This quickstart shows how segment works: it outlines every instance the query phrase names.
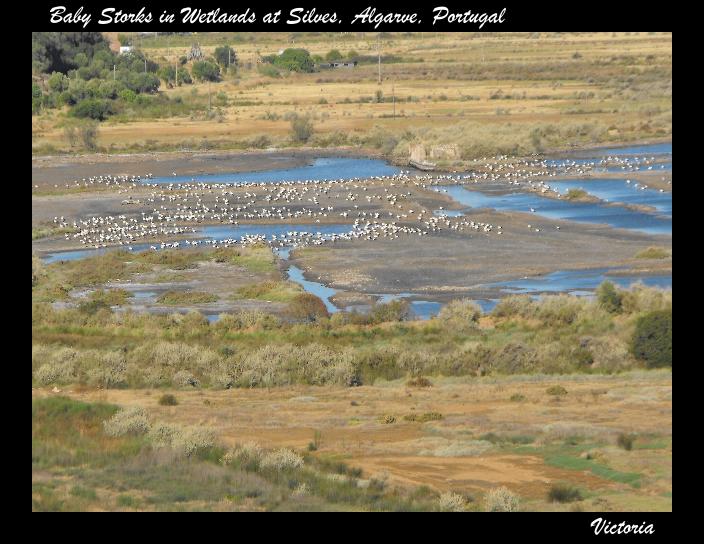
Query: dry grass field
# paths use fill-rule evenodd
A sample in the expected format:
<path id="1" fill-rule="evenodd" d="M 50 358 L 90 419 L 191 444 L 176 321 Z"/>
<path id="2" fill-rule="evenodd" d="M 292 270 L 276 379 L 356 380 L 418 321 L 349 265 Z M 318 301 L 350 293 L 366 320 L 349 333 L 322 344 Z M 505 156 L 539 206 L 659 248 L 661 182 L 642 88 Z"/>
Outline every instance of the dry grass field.
<path id="1" fill-rule="evenodd" d="M 69 386 L 58 393 L 79 400 L 145 408 L 156 420 L 173 424 L 205 426 L 213 430 L 226 448 L 253 441 L 266 448 L 290 448 L 303 453 L 314 444 L 316 458 L 338 461 L 362 470 L 360 478 L 385 480 L 388 486 L 411 490 L 425 486 L 439 493 L 451 491 L 465 495 L 478 508 L 484 495 L 493 488 L 504 485 L 519 496 L 523 510 L 647 511 L 672 510 L 672 439 L 671 428 L 672 389 L 671 372 L 637 372 L 611 376 L 522 376 L 499 378 L 434 378 L 430 387 L 414 387 L 401 380 L 354 388 L 316 387 L 282 387 L 265 390 L 120 390 L 94 391 Z M 567 503 L 549 502 L 547 493 L 554 484 L 567 484 L 580 490 L 581 500 Z M 630 451 L 616 445 L 622 433 L 638 436 Z M 177 406 L 159 406 L 159 397 L 170 391 L 178 400 Z M 33 391 L 33 399 L 58 395 L 45 388 Z M 554 397 L 545 391 L 560 384 L 568 393 Z M 78 476 L 60 482 L 65 489 L 81 481 Z M 423 414 L 436 414 L 440 419 L 422 422 Z M 99 489 L 99 495 L 109 494 L 109 489 Z M 407 421 L 415 414 L 422 421 Z"/>
<path id="2" fill-rule="evenodd" d="M 199 114 L 169 117 L 168 109 L 155 119 L 123 114 L 101 124 L 99 146 L 109 152 L 192 149 L 241 149 L 250 147 L 255 136 L 265 135 L 274 147 L 291 147 L 289 115 L 309 115 L 314 121 L 314 135 L 307 145 L 315 147 L 362 146 L 400 157 L 407 156 L 409 142 L 458 145 L 461 157 L 470 158 L 498 152 L 530 152 L 546 149 L 562 149 L 577 145 L 671 137 L 671 85 L 672 33 L 537 33 L 533 34 L 429 33 L 383 35 L 381 53 L 394 62 L 382 62 L 382 83 L 378 83 L 378 66 L 372 61 L 350 69 L 324 70 L 312 74 L 283 73 L 277 78 L 262 75 L 256 66 L 259 55 L 274 54 L 285 47 L 301 47 L 321 56 L 336 48 L 345 56 L 351 50 L 363 56 L 376 55 L 376 34 L 287 35 L 274 33 L 239 35 L 217 34 L 147 38 L 134 42 L 159 63 L 167 64 L 186 54 L 193 42 L 200 42 L 206 55 L 222 43 L 230 43 L 237 52 L 241 68 L 214 84 L 198 83 L 161 91 L 171 98 L 180 97 L 185 102 L 207 103 L 209 93 L 218 114 L 211 119 Z M 71 151 L 63 136 L 64 111 L 53 110 L 32 118 L 33 150 L 40 153 L 55 150 Z"/>

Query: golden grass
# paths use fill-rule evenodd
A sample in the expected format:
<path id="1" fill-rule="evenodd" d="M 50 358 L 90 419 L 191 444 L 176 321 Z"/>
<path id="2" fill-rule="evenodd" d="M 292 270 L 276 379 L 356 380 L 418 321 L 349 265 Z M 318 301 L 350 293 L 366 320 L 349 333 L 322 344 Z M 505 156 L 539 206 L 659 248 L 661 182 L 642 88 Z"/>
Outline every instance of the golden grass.
<path id="1" fill-rule="evenodd" d="M 276 146 L 289 145 L 290 124 L 282 117 L 292 112 L 313 114 L 318 140 L 340 133 L 363 139 L 375 126 L 399 135 L 409 130 L 441 128 L 455 125 L 458 120 L 468 122 L 467 131 L 479 125 L 533 128 L 538 124 L 591 123 L 605 128 L 600 140 L 620 140 L 671 135 L 671 75 L 672 37 L 670 33 L 630 33 L 540 34 L 537 38 L 529 34 L 500 34 L 448 33 L 404 36 L 395 34 L 383 44 L 383 52 L 411 61 L 384 65 L 382 85 L 377 85 L 375 65 L 360 65 L 355 70 L 286 75 L 278 80 L 259 75 L 253 62 L 256 50 L 264 54 L 275 52 L 287 42 L 282 35 L 256 35 L 256 42 L 234 43 L 242 66 L 235 77 L 227 75 L 224 80 L 211 86 L 212 94 L 225 93 L 230 103 L 222 122 L 184 118 L 137 121 L 126 123 L 108 122 L 102 124 L 99 142 L 104 148 L 124 149 L 151 141 L 157 146 L 198 148 L 203 140 L 226 147 L 240 147 L 254 135 L 267 134 Z M 324 54 L 335 47 L 346 53 L 353 49 L 363 56 L 371 53 L 373 45 L 371 35 L 350 39 L 334 35 L 314 36 L 299 35 L 295 46 L 309 49 L 312 54 Z M 65 147 L 60 123 L 64 114 L 52 112 L 32 119 L 34 148 L 49 144 L 60 149 Z M 156 39 L 147 53 L 172 60 L 185 53 L 190 46 L 168 47 L 168 40 Z M 660 66 L 662 75 L 651 90 L 651 78 L 624 90 L 623 79 L 630 74 L 641 74 Z M 163 91 L 171 97 L 181 96 L 187 101 L 191 92 L 208 93 L 208 85 L 197 84 Z M 374 97 L 379 89 L 387 99 L 395 95 L 395 119 L 392 101 L 357 103 L 361 99 Z M 669 96 L 659 87 L 670 81 Z M 207 54 L 221 41 L 203 47 Z M 510 99 L 494 99 L 498 91 Z"/>

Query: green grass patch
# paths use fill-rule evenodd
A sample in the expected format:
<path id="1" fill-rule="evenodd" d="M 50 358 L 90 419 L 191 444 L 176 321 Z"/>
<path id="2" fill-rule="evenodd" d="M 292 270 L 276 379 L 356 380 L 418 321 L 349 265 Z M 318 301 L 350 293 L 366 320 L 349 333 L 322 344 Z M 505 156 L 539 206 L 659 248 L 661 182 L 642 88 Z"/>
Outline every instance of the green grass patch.
<path id="1" fill-rule="evenodd" d="M 233 298 L 236 299 L 253 299 L 269 301 L 283 302 L 287 303 L 293 301 L 296 297 L 304 292 L 301 286 L 291 281 L 266 281 L 255 283 L 238 288 Z"/>
<path id="2" fill-rule="evenodd" d="M 425 422 L 443 420 L 443 415 L 437 412 L 428 412 L 421 414 L 409 414 L 405 415 L 403 419 L 406 421 L 412 422 L 425 423 Z"/>
<path id="3" fill-rule="evenodd" d="M 37 227 L 32 227 L 32 241 L 36 240 L 59 235 L 76 233 L 77 229 L 70 227 L 46 226 L 39 226 Z"/>
<path id="4" fill-rule="evenodd" d="M 177 305 L 202 304 L 216 302 L 219 298 L 215 295 L 210 293 L 193 291 L 168 291 L 157 297 L 157 302 L 166 305 Z"/>
<path id="5" fill-rule="evenodd" d="M 636 253 L 635 257 L 639 259 L 666 259 L 671 256 L 671 252 L 664 248 L 651 246 L 647 248 Z"/>
<path id="6" fill-rule="evenodd" d="M 582 200 L 587 199 L 589 195 L 585 190 L 579 189 L 569 189 L 565 196 L 566 200 Z"/>
<path id="7" fill-rule="evenodd" d="M 555 453 L 546 455 L 544 460 L 548 465 L 569 470 L 585 471 L 589 471 L 598 476 L 609 480 L 630 485 L 636 487 L 640 485 L 641 474 L 633 472 L 621 472 L 591 460 L 573 456 L 568 454 Z"/>
<path id="8" fill-rule="evenodd" d="M 103 303 L 108 306 L 122 305 L 127 303 L 129 298 L 135 297 L 133 293 L 124 289 L 118 288 L 113 289 L 106 289 L 108 290 L 99 289 L 90 294 L 90 299 L 91 301 Z"/>

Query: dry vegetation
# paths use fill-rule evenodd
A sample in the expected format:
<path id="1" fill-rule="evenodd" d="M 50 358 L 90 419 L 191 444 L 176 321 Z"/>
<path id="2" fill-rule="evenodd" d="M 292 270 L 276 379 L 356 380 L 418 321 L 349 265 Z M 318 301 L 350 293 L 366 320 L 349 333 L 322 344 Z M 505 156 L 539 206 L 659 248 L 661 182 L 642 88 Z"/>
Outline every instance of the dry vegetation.
<path id="1" fill-rule="evenodd" d="M 302 386 L 273 388 L 264 397 L 258 390 L 172 390 L 178 403 L 162 403 L 159 392 L 148 389 L 97 390 L 73 385 L 54 394 L 47 388 L 33 391 L 33 508 L 60 510 L 187 510 L 250 509 L 511 511 L 520 510 L 654 511 L 672 509 L 671 372 L 635 372 L 613 375 L 521 376 L 498 378 L 437 378 L 432 388 L 410 390 L 397 381 L 353 388 Z M 568 393 L 558 400 L 544 392 L 550 384 L 563 386 Z M 64 421 L 80 410 L 96 411 L 94 418 Z M 520 392 L 525 398 L 518 409 L 510 398 Z M 67 395 L 77 404 L 68 410 L 60 396 Z M 631 450 L 622 447 L 622 434 L 631 436 Z"/>
<path id="2" fill-rule="evenodd" d="M 375 63 L 363 63 L 353 70 L 322 71 L 310 74 L 285 73 L 270 78 L 257 68 L 257 56 L 273 53 L 290 44 L 292 37 L 285 34 L 232 35 L 216 33 L 198 38 L 206 54 L 227 41 L 236 49 L 241 66 L 210 87 L 217 115 L 188 114 L 190 104 L 200 110 L 207 101 L 208 85 L 195 84 L 162 91 L 172 97 L 179 96 L 181 101 L 152 119 L 120 116 L 100 125 L 99 147 L 110 152 L 157 150 L 238 149 L 303 145 L 290 128 L 296 116 L 310 118 L 314 132 L 304 145 L 316 147 L 359 146 L 395 157 L 406 158 L 409 143 L 457 145 L 457 158 L 470 159 L 498 153 L 523 154 L 608 142 L 672 137 L 672 33 L 559 33 L 503 34 L 462 33 L 390 34 L 383 40 L 383 82 L 378 86 Z M 295 46 L 323 56 L 330 50 L 355 51 L 362 56 L 374 54 L 376 34 L 295 34 Z M 33 117 L 33 153 L 70 151 L 64 135 L 64 113 L 54 111 Z M 148 38 L 137 44 L 159 62 L 173 62 L 188 51 L 194 36 Z"/>
<path id="3" fill-rule="evenodd" d="M 412 321 L 407 300 L 373 305 L 369 314 L 329 313 L 322 301 L 285 278 L 269 246 L 128 253 L 118 250 L 80 260 L 44 264 L 35 254 L 32 261 L 32 507 L 34 511 L 171 510 L 249 511 L 254 510 L 508 511 L 535 510 L 645 511 L 672 510 L 672 291 L 637 286 L 627 291 L 603 283 L 593 299 L 570 296 L 507 296 L 488 315 L 470 300 L 452 300 L 432 320 Z M 351 70 L 298 74 L 261 69 L 256 59 L 294 43 L 322 57 L 331 49 L 373 56 L 377 34 L 210 34 L 197 36 L 207 54 L 226 41 L 236 49 L 241 66 L 210 86 L 215 112 L 205 116 L 208 86 L 201 84 L 166 89 L 171 109 L 125 112 L 100 124 L 97 150 L 110 153 L 181 150 L 349 146 L 403 161 L 411 144 L 450 144 L 457 152 L 439 160 L 446 168 L 498 153 L 522 155 L 611 142 L 672 139 L 672 33 L 392 34 L 383 37 L 383 81 L 379 87 L 373 61 Z M 45 110 L 32 117 L 33 155 L 83 151 L 66 141 L 67 111 Z M 156 36 L 136 44 L 161 63 L 173 61 L 188 51 L 194 36 Z M 135 298 L 126 285 L 146 279 L 159 288 L 163 314 L 130 311 Z M 670 264 L 670 247 L 628 246 L 628 255 L 653 268 Z M 199 312 L 177 310 L 238 303 L 247 310 L 228 311 L 212 322 Z M 33 221 L 33 240 L 63 236 L 72 231 Z M 303 248 L 292 259 L 312 258 L 330 249 Z M 353 262 L 345 259 L 345 275 L 357 278 Z M 215 287 L 206 278 L 215 273 L 225 278 Z"/>

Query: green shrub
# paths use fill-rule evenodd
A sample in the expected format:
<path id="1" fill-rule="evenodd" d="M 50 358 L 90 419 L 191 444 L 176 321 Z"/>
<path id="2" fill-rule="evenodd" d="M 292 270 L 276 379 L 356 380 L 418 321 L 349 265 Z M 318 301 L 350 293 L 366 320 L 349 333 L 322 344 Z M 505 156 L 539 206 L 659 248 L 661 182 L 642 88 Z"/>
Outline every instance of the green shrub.
<path id="1" fill-rule="evenodd" d="M 88 118 L 100 121 L 107 119 L 110 115 L 114 113 L 114 108 L 110 101 L 101 99 L 85 99 L 76 104 L 71 111 L 71 115 L 80 118 Z"/>
<path id="2" fill-rule="evenodd" d="M 577 189 L 571 188 L 573 189 L 569 189 L 566 195 L 566 199 L 571 200 L 580 200 L 585 198 L 588 194 L 587 192 L 581 189 Z"/>
<path id="3" fill-rule="evenodd" d="M 197 61 L 193 63 L 191 72 L 194 78 L 201 81 L 218 81 L 220 77 L 220 67 L 215 63 L 207 61 Z"/>
<path id="4" fill-rule="evenodd" d="M 653 368 L 668 366 L 672 367 L 672 309 L 650 312 L 638 318 L 631 342 L 631 351 L 636 358 L 645 362 L 648 367 Z"/>
<path id="5" fill-rule="evenodd" d="M 444 419 L 441 413 L 435 412 L 428 412 L 421 414 L 407 414 L 404 418 L 405 421 L 414 422 L 424 423 L 430 421 L 436 421 Z"/>
<path id="6" fill-rule="evenodd" d="M 159 405 L 168 406 L 173 406 L 178 405 L 178 401 L 174 394 L 164 394 L 159 398 L 158 403 Z"/>
<path id="7" fill-rule="evenodd" d="M 438 499 L 438 508 L 444 512 L 461 512 L 466 510 L 466 499 L 460 494 L 447 491 L 449 492 L 442 493 Z"/>
<path id="8" fill-rule="evenodd" d="M 651 246 L 637 253 L 635 257 L 639 259 L 665 259 L 670 256 L 670 252 L 664 248 Z"/>
<path id="9" fill-rule="evenodd" d="M 613 283 L 608 281 L 605 281 L 600 284 L 596 291 L 597 300 L 604 309 L 611 313 L 617 313 L 621 311 L 622 307 L 622 296 L 615 287 Z"/>
<path id="10" fill-rule="evenodd" d="M 281 75 L 278 69 L 274 66 L 270 64 L 259 64 L 257 68 L 259 73 L 264 76 L 274 78 L 280 78 Z"/>
<path id="11" fill-rule="evenodd" d="M 166 305 L 177 305 L 198 304 L 209 303 L 217 301 L 218 297 L 213 294 L 204 292 L 186 291 L 168 291 L 157 297 L 157 302 Z"/>
<path id="12" fill-rule="evenodd" d="M 510 400 L 512 402 L 522 402 L 526 400 L 526 399 L 525 395 L 518 393 L 511 395 Z"/>
<path id="13" fill-rule="evenodd" d="M 148 433 L 151 427 L 146 412 L 141 407 L 131 407 L 118 412 L 110 419 L 104 422 L 103 426 L 106 434 L 113 437 L 128 435 L 139 435 Z"/>
<path id="14" fill-rule="evenodd" d="M 294 318 L 312 322 L 324 318 L 329 317 L 329 313 L 323 301 L 315 295 L 308 293 L 304 293 L 295 296 L 289 305 L 288 312 Z"/>
<path id="15" fill-rule="evenodd" d="M 486 505 L 486 510 L 489 512 L 514 512 L 519 510 L 519 497 L 504 486 L 490 490 L 487 494 L 485 499 Z"/>
<path id="16" fill-rule="evenodd" d="M 425 388 L 432 387 L 432 382 L 428 379 L 422 376 L 417 376 L 408 380 L 405 384 L 409 387 L 416 387 Z"/>
<path id="17" fill-rule="evenodd" d="M 385 304 L 376 303 L 372 308 L 369 315 L 372 323 L 377 323 L 405 321 L 411 318 L 411 307 L 408 301 L 403 299 L 393 300 Z"/>
<path id="18" fill-rule="evenodd" d="M 462 325 L 474 325 L 478 321 L 482 314 L 481 307 L 473 301 L 469 299 L 463 299 L 459 300 L 454 300 L 445 305 L 440 311 L 438 315 L 438 319 L 449 321 Z"/>
<path id="19" fill-rule="evenodd" d="M 314 63 L 308 50 L 302 49 L 288 48 L 279 55 L 275 55 L 264 60 L 271 60 L 275 66 L 283 68 L 290 71 L 301 72 L 313 72 L 315 68 Z"/>
<path id="20" fill-rule="evenodd" d="M 314 130 L 314 126 L 309 116 L 300 116 L 296 115 L 291 120 L 291 130 L 294 141 L 302 143 L 306 143 L 312 137 Z"/>
<path id="21" fill-rule="evenodd" d="M 214 56 L 219 65 L 223 67 L 234 66 L 238 65 L 238 61 L 236 53 L 234 49 L 227 45 L 223 45 L 215 48 L 214 52 Z"/>
<path id="22" fill-rule="evenodd" d="M 564 503 L 582 500 L 582 496 L 581 491 L 577 488 L 568 484 L 560 483 L 556 483 L 551 486 L 548 492 L 548 500 L 551 502 L 555 502 Z"/>
<path id="23" fill-rule="evenodd" d="M 632 434 L 620 433 L 617 438 L 617 445 L 623 449 L 627 451 L 631 451 L 633 447 L 633 444 L 636 438 L 636 436 Z"/>
<path id="24" fill-rule="evenodd" d="M 546 393 L 549 395 L 554 396 L 563 396 L 567 394 L 567 391 L 563 386 L 559 385 L 555 385 L 546 389 Z"/>

